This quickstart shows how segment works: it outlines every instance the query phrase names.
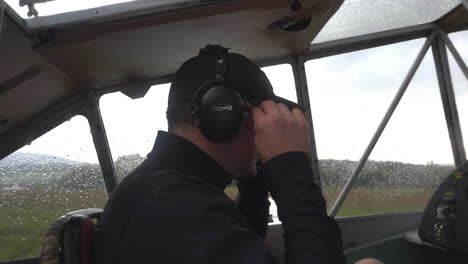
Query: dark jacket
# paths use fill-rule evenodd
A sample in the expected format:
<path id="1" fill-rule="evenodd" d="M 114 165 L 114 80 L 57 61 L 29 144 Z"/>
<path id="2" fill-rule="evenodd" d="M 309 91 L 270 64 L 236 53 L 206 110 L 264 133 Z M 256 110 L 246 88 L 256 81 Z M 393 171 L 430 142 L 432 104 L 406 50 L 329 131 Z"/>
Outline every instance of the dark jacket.
<path id="1" fill-rule="evenodd" d="M 98 264 L 139 263 L 201 263 L 272 263 L 273 259 L 263 240 L 267 227 L 268 210 L 267 187 L 271 190 L 272 197 L 277 203 L 279 218 L 282 222 L 285 233 L 286 263 L 346 263 L 342 252 L 340 231 L 335 221 L 327 216 L 325 202 L 318 186 L 313 182 L 312 171 L 306 154 L 298 152 L 286 153 L 275 157 L 264 165 L 264 175 L 267 185 L 263 184 L 261 178 L 240 184 L 240 194 L 236 203 L 226 196 L 223 190 L 231 181 L 231 176 L 209 156 L 191 142 L 169 133 L 159 132 L 154 148 L 143 163 L 123 180 L 112 194 L 104 210 L 97 235 L 96 250 Z"/>

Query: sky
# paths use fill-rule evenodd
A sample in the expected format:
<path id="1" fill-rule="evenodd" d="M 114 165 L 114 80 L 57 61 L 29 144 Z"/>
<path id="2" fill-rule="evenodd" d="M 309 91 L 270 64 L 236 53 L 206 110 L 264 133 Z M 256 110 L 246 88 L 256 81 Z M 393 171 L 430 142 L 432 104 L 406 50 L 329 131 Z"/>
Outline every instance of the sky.
<path id="1" fill-rule="evenodd" d="M 335 56 L 307 62 L 306 67 L 313 121 L 315 130 L 318 155 L 320 159 L 341 159 L 358 160 L 366 147 L 424 41 L 419 39 Z M 453 160 L 431 51 L 430 49 L 420 68 L 369 159 L 398 161 L 421 164 L 432 162 L 439 164 L 453 164 Z M 151 149 L 158 130 L 167 130 L 165 115 L 169 83 L 152 87 L 144 98 L 133 100 L 119 92 L 105 95 L 99 100 L 113 158 L 137 153 L 144 157 Z M 44 153 L 86 162 L 98 162 L 86 118 L 78 116 L 54 129 L 19 151 L 25 152 Z M 296 96 L 291 65 L 278 65 L 263 69 L 272 83 L 276 94 L 296 102 Z M 468 83 L 450 56 L 450 62 L 461 123 L 466 143 L 468 141 Z M 468 63 L 468 32 L 450 34 L 450 36 L 461 55 Z M 102 6 L 105 1 L 87 1 Z M 53 13 L 55 9 L 51 8 L 48 12 Z"/>
<path id="2" fill-rule="evenodd" d="M 41 3 L 35 5 L 36 10 L 38 10 L 39 16 L 46 16 L 61 13 L 74 11 L 91 8 L 94 8 L 118 3 L 136 1 L 134 0 L 54 0 L 49 2 Z M 23 18 L 27 18 L 28 8 L 27 6 L 20 7 L 18 4 L 20 0 L 4 0 Z"/>

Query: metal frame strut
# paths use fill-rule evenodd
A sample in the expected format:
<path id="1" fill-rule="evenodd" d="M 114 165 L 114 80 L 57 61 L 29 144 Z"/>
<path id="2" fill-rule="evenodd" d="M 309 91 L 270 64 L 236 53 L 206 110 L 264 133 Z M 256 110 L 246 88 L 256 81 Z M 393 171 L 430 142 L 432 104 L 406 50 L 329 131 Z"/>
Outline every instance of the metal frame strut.
<path id="1" fill-rule="evenodd" d="M 90 126 L 91 131 L 99 162 L 101 169 L 106 189 L 109 194 L 118 186 L 118 182 L 110 149 L 108 142 L 106 132 L 101 115 L 98 103 L 99 97 L 96 96 L 94 92 L 90 92 L 88 99 L 89 100 L 89 104 L 86 112 Z"/>
<path id="2" fill-rule="evenodd" d="M 298 102 L 300 104 L 306 109 L 305 117 L 308 122 L 309 126 L 309 156 L 314 177 L 315 182 L 320 186 L 321 186 L 319 165 L 314 132 L 313 122 L 311 113 L 310 100 L 308 90 L 306 73 L 305 68 L 305 58 L 302 56 L 296 56 L 293 61 L 292 66 L 295 83 Z"/>
<path id="3" fill-rule="evenodd" d="M 438 33 L 437 31 L 433 31 L 424 44 L 418 54 L 415 60 L 407 74 L 381 122 L 355 168 L 342 189 L 329 214 L 331 217 L 335 217 L 341 207 L 357 177 L 359 175 L 367 161 L 376 144 L 383 132 L 405 92 L 416 72 L 430 47 L 433 41 L 436 37 Z"/>
<path id="4" fill-rule="evenodd" d="M 462 164 L 466 159 L 466 155 L 464 147 L 462 133 L 456 104 L 455 93 L 453 87 L 448 60 L 447 51 L 445 46 L 443 36 L 444 34 L 441 30 L 432 45 L 434 62 L 438 79 L 442 102 L 450 140 L 454 159 L 454 164 L 457 166 Z"/>
<path id="5" fill-rule="evenodd" d="M 455 47 L 453 43 L 450 39 L 445 32 L 441 31 L 440 34 L 445 44 L 453 56 L 458 65 L 465 76 L 468 81 L 468 68 L 461 56 Z"/>

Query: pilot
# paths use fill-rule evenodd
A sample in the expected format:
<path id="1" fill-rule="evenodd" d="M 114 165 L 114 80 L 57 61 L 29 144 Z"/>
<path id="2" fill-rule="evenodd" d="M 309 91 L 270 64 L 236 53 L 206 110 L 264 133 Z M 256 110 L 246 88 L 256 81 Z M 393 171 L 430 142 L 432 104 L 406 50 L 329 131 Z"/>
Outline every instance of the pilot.
<path id="1" fill-rule="evenodd" d="M 276 263 L 264 241 L 267 229 L 269 201 L 268 196 L 269 191 L 278 208 L 278 214 L 284 230 L 284 263 L 346 263 L 343 253 L 340 231 L 336 221 L 327 215 L 325 201 L 320 189 L 315 182 L 308 157 L 309 145 L 308 125 L 300 106 L 274 95 L 272 87 L 266 76 L 257 65 L 242 55 L 232 53 L 220 46 L 208 45 L 196 56 L 185 62 L 176 73 L 170 89 L 167 115 L 169 132 L 159 131 L 153 149 L 143 163 L 126 177 L 110 196 L 98 228 L 96 247 L 97 264 L 160 263 L 189 264 L 224 263 Z M 233 179 L 237 180 L 240 193 L 234 202 L 224 193 L 224 189 Z"/>

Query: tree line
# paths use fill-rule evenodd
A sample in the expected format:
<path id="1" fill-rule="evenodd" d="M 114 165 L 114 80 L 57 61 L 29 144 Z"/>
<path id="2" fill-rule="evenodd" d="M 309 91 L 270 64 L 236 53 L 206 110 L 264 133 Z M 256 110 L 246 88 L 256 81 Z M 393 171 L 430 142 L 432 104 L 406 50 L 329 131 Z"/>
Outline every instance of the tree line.
<path id="1" fill-rule="evenodd" d="M 78 162 L 68 163 L 49 163 L 36 163 L 18 167 L 0 165 L 0 189 L 13 187 L 24 188 L 50 188 L 73 189 L 88 189 L 105 188 L 99 164 Z M 421 165 L 398 162 L 369 160 L 364 167 L 354 185 L 355 187 L 372 188 L 418 188 L 431 189 L 436 187 L 453 170 L 453 166 L 447 165 L 438 165 L 431 163 Z M 351 174 L 357 163 L 355 161 L 326 159 L 319 161 L 322 187 L 340 188 Z M 118 157 L 114 164 L 119 182 L 130 172 L 143 162 L 144 158 L 137 154 Z"/>

